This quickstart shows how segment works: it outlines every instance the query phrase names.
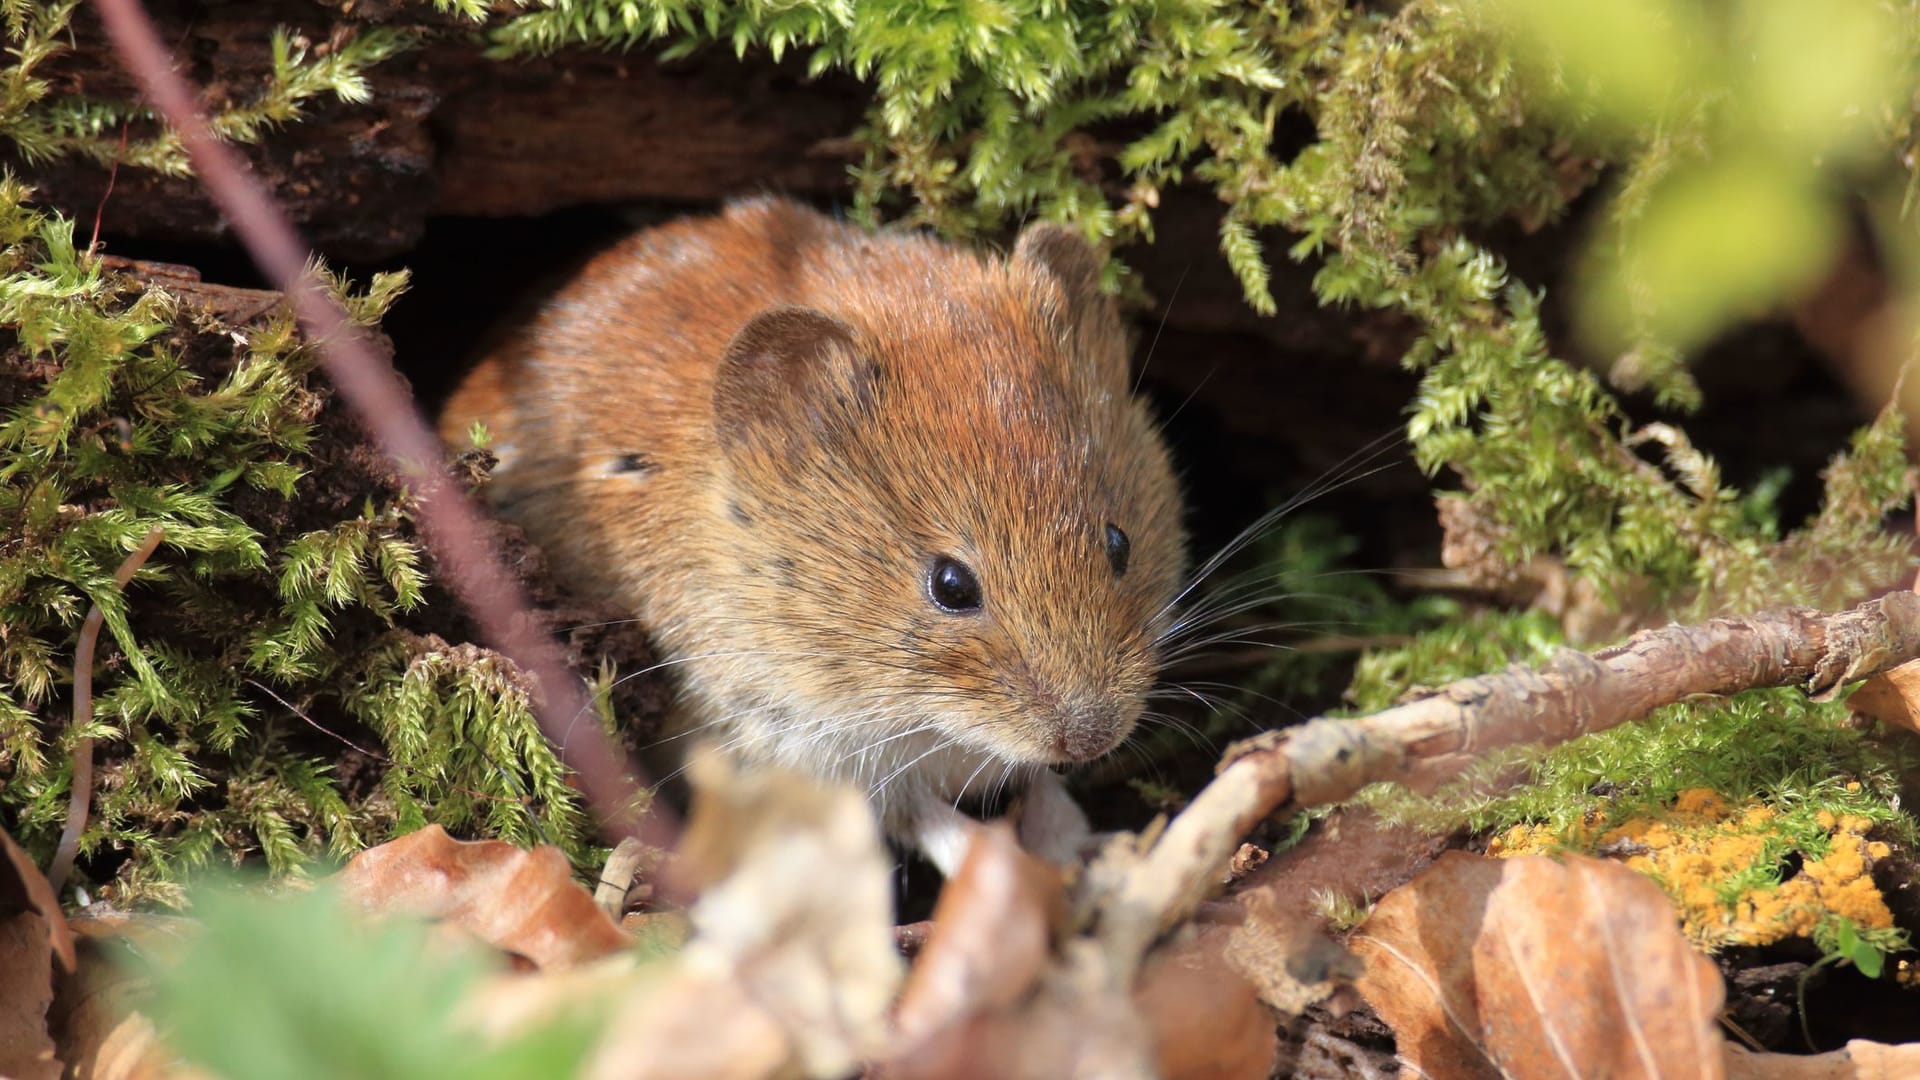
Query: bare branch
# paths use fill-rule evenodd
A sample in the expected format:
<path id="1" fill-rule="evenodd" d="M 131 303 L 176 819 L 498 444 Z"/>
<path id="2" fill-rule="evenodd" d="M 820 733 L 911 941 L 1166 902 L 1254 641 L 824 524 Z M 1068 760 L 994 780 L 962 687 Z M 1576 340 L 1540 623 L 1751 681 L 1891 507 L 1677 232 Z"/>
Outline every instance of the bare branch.
<path id="1" fill-rule="evenodd" d="M 1623 644 L 1590 654 L 1566 650 L 1542 666 L 1456 681 L 1421 699 L 1359 719 L 1320 719 L 1250 739 L 1230 749 L 1219 774 L 1128 871 L 1103 909 L 1098 934 L 1113 978 L 1127 978 L 1154 939 L 1202 900 L 1244 835 L 1270 815 L 1346 799 L 1369 782 L 1404 780 L 1418 763 L 1450 754 L 1478 754 L 1520 742 L 1553 745 L 1639 718 L 1656 708 L 1699 695 L 1724 695 L 1761 687 L 1798 686 L 1818 700 L 1832 699 L 1843 685 L 1920 657 L 1920 595 L 1900 591 L 1837 614 L 1795 609 L 1641 632 Z"/>

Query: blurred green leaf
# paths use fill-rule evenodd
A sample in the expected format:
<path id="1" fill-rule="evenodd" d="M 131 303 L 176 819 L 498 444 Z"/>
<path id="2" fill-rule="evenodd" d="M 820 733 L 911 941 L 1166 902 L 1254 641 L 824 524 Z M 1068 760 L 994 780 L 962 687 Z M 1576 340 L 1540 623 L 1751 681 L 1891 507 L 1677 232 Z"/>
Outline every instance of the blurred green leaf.
<path id="1" fill-rule="evenodd" d="M 1827 0 L 1819 5 L 1751 2 L 1739 6 L 1744 33 L 1737 36 L 1751 42 L 1751 61 L 1743 69 L 1744 82 L 1735 98 L 1755 129 L 1783 139 L 1782 152 L 1812 156 L 1855 147 L 1873 136 L 1880 106 L 1898 86 L 1900 59 L 1894 48 L 1899 36 L 1886 10 L 1869 0 Z"/>
<path id="2" fill-rule="evenodd" d="M 1624 348 L 1636 330 L 1685 349 L 1703 342 L 1733 316 L 1745 315 L 1807 287 L 1829 268 L 1844 223 L 1805 172 L 1794 175 L 1768 159 L 1742 155 L 1677 174 L 1655 189 L 1642 215 L 1627 224 L 1618 249 L 1602 252 L 1584 308 L 1589 332 L 1598 340 Z"/>
<path id="3" fill-rule="evenodd" d="M 1610 0 L 1604 3 L 1570 3 L 1565 0 L 1483 0 L 1483 14 L 1493 17 L 1495 27 L 1517 44 L 1520 61 L 1557 83 L 1565 104 L 1633 132 L 1660 121 L 1678 100 L 1693 97 L 1718 79 L 1715 51 L 1700 46 L 1712 36 L 1693 4 L 1677 4 L 1662 0 Z"/>
<path id="4" fill-rule="evenodd" d="M 194 1063 L 229 1078 L 274 1077 L 286 1080 L 481 1078 L 573 1075 L 583 1059 L 598 1019 L 578 1018 L 499 1045 L 455 1024 L 453 1014 L 487 969 L 482 957 L 429 941 L 425 925 L 393 919 L 370 926 L 351 918 L 331 890 L 319 889 L 270 899 L 223 888 L 197 893 L 195 911 L 206 925 L 176 965 L 153 964 L 154 993 L 150 1008 L 170 1048 Z"/>

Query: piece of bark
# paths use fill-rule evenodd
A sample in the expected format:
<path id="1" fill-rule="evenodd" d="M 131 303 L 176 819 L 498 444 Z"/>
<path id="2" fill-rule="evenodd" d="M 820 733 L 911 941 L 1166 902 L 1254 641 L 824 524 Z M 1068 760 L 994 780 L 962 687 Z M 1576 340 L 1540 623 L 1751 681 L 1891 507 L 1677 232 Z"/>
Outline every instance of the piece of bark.
<path id="1" fill-rule="evenodd" d="M 284 26 L 321 50 L 373 26 L 425 33 L 436 41 L 369 69 L 370 100 L 345 104 L 325 94 L 302 103 L 303 116 L 241 149 L 254 173 L 319 251 L 340 259 L 377 260 L 401 255 L 418 243 L 428 217 L 440 215 L 534 215 L 581 203 L 638 200 L 707 201 L 770 189 L 819 194 L 842 191 L 854 150 L 845 137 L 860 123 L 868 92 L 849 79 L 805 80 L 803 61 L 737 60 L 724 48 L 663 66 L 653 53 L 574 50 L 551 58 L 517 61 L 492 60 L 470 25 L 420 4 L 329 5 L 308 0 L 260 0 L 245 4 L 155 0 L 149 9 L 209 108 L 253 101 L 267 83 L 273 31 Z M 30 162 L 8 153 L 0 159 L 36 189 L 38 200 L 88 225 L 99 214 L 104 235 L 150 241 L 231 244 L 229 227 L 193 177 L 168 177 L 130 166 L 119 169 L 104 207 L 110 168 L 79 157 Z M 61 94 L 124 102 L 141 97 L 116 60 L 89 5 L 71 23 L 71 48 L 42 68 Z M 148 122 L 130 128 L 135 139 L 158 130 Z"/>

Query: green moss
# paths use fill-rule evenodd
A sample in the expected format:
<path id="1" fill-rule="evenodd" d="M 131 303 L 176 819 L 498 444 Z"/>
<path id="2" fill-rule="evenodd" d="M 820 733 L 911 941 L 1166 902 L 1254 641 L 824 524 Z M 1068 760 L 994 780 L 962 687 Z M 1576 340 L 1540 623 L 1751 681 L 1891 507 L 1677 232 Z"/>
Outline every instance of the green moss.
<path id="1" fill-rule="evenodd" d="M 313 373 L 315 359 L 282 308 L 243 297 L 257 314 L 235 323 L 207 304 L 111 272 L 75 248 L 72 223 L 33 212 L 21 184 L 0 180 L 0 519 L 0 817 L 38 858 L 48 857 L 67 815 L 71 665 L 79 628 L 91 604 L 105 613 L 92 726 L 98 764 L 81 865 L 112 877 L 116 900 L 173 899 L 179 876 L 201 863 L 258 855 L 283 874 L 428 821 L 520 839 L 545 839 L 584 857 L 588 826 L 508 669 L 484 650 L 441 648 L 409 627 L 447 626 L 448 615 L 429 609 L 428 568 L 414 536 L 410 504 Z M 405 281 L 389 275 L 345 299 L 356 320 L 371 325 Z M 123 556 L 155 527 L 165 531 L 159 552 L 122 592 L 111 579 Z"/>
<path id="2" fill-rule="evenodd" d="M 160 126 L 152 109 L 142 103 L 54 93 L 54 83 L 39 73 L 43 65 L 73 48 L 69 26 L 80 0 L 35 3 L 17 0 L 0 7 L 12 61 L 0 74 L 0 133 L 28 163 L 69 156 L 173 175 L 187 175 L 191 170 L 183 147 L 172 130 Z M 243 143 L 257 142 L 269 130 L 300 119 L 305 102 L 326 95 L 348 103 L 365 101 L 369 94 L 366 70 L 416 45 L 421 36 L 409 30 L 368 29 L 321 51 L 294 30 L 277 27 L 271 38 L 271 69 L 251 97 L 217 103 L 208 116 L 213 129 L 223 137 Z"/>

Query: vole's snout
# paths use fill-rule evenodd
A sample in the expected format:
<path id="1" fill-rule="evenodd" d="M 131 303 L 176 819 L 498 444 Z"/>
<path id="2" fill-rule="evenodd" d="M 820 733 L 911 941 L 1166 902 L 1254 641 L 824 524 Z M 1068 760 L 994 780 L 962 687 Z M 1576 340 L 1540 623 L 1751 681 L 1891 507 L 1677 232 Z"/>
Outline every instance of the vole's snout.
<path id="1" fill-rule="evenodd" d="M 1051 722 L 1053 733 L 1050 749 L 1057 760 L 1079 763 L 1089 761 L 1102 756 L 1117 746 L 1132 728 L 1133 718 L 1131 711 L 1118 702 L 1097 700 L 1064 704 Z"/>

